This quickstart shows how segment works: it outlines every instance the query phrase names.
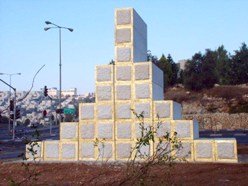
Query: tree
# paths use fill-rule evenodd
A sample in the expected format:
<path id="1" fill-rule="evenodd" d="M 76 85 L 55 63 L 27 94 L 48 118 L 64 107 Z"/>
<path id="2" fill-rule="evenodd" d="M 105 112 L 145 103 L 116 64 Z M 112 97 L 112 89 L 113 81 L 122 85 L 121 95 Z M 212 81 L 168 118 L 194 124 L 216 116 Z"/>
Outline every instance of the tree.
<path id="1" fill-rule="evenodd" d="M 194 55 L 191 60 L 188 60 L 185 65 L 185 69 L 183 72 L 183 76 L 184 82 L 183 82 L 185 87 L 192 90 L 198 90 L 202 89 L 202 82 L 201 78 L 202 68 L 202 63 L 203 57 L 201 53 L 199 52 Z"/>
<path id="2" fill-rule="evenodd" d="M 167 58 L 168 61 L 171 66 L 171 73 L 172 71 L 171 78 L 169 80 L 169 85 L 171 85 L 171 86 L 177 83 L 178 79 L 178 73 L 179 69 L 178 66 L 173 60 L 170 54 L 169 54 Z"/>
<path id="3" fill-rule="evenodd" d="M 220 47 L 219 46 L 215 52 L 216 54 L 216 71 L 219 85 L 220 84 L 225 85 L 229 84 L 230 80 L 230 73 L 231 69 L 230 62 L 230 57 L 227 51 L 224 47 L 222 44 Z"/>
<path id="4" fill-rule="evenodd" d="M 238 84 L 247 83 L 248 81 L 248 49 L 246 44 L 244 43 L 243 42 L 239 50 L 235 51 L 235 55 L 233 57 L 232 55 L 231 66 L 231 76 L 230 83 L 233 84 Z"/>
<path id="5" fill-rule="evenodd" d="M 211 88 L 215 85 L 214 84 L 218 82 L 217 74 L 216 69 L 216 53 L 212 51 L 209 49 L 207 49 L 206 52 L 202 58 L 201 73 L 201 78 L 202 88 Z"/>

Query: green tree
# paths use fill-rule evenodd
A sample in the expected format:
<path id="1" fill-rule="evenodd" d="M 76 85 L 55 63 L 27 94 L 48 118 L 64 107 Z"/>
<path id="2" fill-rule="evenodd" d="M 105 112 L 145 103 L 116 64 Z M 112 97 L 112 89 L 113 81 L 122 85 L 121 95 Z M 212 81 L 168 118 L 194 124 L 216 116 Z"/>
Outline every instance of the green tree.
<path id="1" fill-rule="evenodd" d="M 183 72 L 184 85 L 187 89 L 194 90 L 199 90 L 203 88 L 202 85 L 201 75 L 202 71 L 202 65 L 203 57 L 201 53 L 199 52 L 194 55 L 191 60 L 188 60 L 185 65 L 185 69 Z"/>
<path id="2" fill-rule="evenodd" d="M 177 83 L 178 75 L 178 70 L 179 70 L 177 65 L 173 60 L 170 54 L 169 53 L 167 59 L 163 53 L 161 57 L 157 62 L 157 66 L 164 72 L 164 88 L 168 87 L 166 86 L 171 86 Z"/>
<path id="3" fill-rule="evenodd" d="M 224 85 L 226 85 L 230 83 L 230 72 L 231 68 L 230 63 L 230 57 L 227 51 L 224 47 L 222 44 L 220 47 L 219 46 L 215 52 L 216 54 L 216 74 L 218 79 L 218 83 Z"/>
<path id="4" fill-rule="evenodd" d="M 232 56 L 231 63 L 231 69 L 230 76 L 231 74 L 230 83 L 233 84 L 238 84 L 247 83 L 248 81 L 248 49 L 246 44 L 244 43 L 243 42 L 239 50 L 235 51 L 235 55 Z"/>
<path id="5" fill-rule="evenodd" d="M 202 77 L 200 79 L 202 84 L 202 88 L 211 88 L 215 85 L 214 84 L 218 82 L 216 67 L 216 52 L 212 51 L 209 49 L 207 49 L 206 52 L 202 58 L 201 72 L 200 76 Z"/>

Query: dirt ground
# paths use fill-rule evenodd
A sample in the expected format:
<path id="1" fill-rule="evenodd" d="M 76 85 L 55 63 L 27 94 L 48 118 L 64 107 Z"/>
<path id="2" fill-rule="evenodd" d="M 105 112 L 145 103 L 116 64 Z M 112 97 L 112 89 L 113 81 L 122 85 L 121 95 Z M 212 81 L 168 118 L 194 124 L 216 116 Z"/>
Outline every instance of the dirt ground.
<path id="1" fill-rule="evenodd" d="M 145 172 L 141 172 L 141 176 L 137 176 L 136 173 L 129 175 L 125 165 L 117 164 L 86 164 L 81 162 L 79 163 L 40 163 L 36 165 L 32 164 L 29 165 L 30 174 L 21 163 L 0 162 L 0 185 L 8 185 L 11 183 L 21 183 L 21 185 L 244 185 L 248 186 L 248 163 L 227 164 L 219 163 L 178 163 L 171 167 L 167 165 L 155 165 L 151 166 L 147 174 Z M 238 145 L 238 154 L 244 155 L 248 155 L 248 145 Z M 38 173 L 37 180 L 33 180 L 35 173 Z M 27 176 L 32 175 L 30 179 Z"/>

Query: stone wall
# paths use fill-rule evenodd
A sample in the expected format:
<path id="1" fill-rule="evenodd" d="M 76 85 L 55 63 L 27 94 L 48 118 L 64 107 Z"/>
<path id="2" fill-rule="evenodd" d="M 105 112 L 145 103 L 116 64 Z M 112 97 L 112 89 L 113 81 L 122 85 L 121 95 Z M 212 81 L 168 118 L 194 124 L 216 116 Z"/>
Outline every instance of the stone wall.
<path id="1" fill-rule="evenodd" d="M 231 114 L 225 113 L 215 113 L 211 114 L 199 114 L 183 115 L 183 118 L 186 119 L 197 119 L 199 123 L 199 127 L 201 131 L 203 129 L 212 130 L 222 130 L 231 129 L 235 130 L 239 129 L 246 130 L 248 129 L 248 113 Z"/>

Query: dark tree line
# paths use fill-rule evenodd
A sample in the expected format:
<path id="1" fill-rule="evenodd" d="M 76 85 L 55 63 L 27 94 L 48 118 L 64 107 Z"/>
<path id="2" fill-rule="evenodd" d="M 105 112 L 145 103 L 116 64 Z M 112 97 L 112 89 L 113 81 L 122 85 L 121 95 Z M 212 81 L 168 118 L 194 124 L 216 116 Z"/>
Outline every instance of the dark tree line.
<path id="1" fill-rule="evenodd" d="M 231 85 L 248 83 L 248 49 L 247 45 L 243 42 L 239 50 L 234 51 L 233 55 L 227 52 L 223 45 L 219 47 L 215 50 L 206 49 L 204 53 L 199 52 L 193 55 L 191 59 L 187 60 L 185 66 L 184 70 L 179 70 L 179 65 L 174 62 L 170 54 L 166 58 L 164 53 L 159 60 L 148 51 L 148 60 L 156 64 L 159 68 L 163 70 L 164 74 L 164 87 L 172 86 L 177 83 L 182 83 L 187 89 L 194 90 L 208 89 L 214 86 L 214 84 L 227 85 Z"/>

